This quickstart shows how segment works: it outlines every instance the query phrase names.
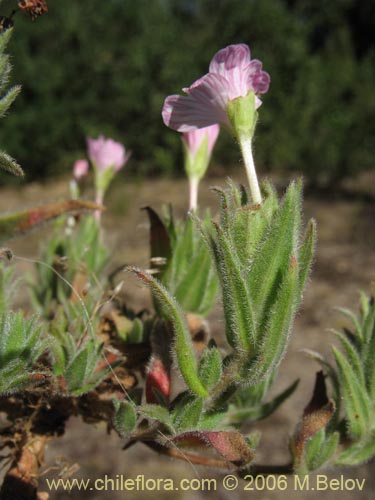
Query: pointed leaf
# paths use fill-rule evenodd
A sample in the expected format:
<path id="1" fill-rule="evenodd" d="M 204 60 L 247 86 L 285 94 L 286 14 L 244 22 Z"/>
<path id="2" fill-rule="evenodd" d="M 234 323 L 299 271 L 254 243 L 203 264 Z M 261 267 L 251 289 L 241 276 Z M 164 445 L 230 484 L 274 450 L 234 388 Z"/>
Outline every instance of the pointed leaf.
<path id="1" fill-rule="evenodd" d="M 175 411 L 173 415 L 173 419 L 174 427 L 180 432 L 190 429 L 191 430 L 195 429 L 198 425 L 202 413 L 203 407 L 203 402 L 202 398 L 195 398 L 187 404 L 182 407 L 180 407 Z"/>
<path id="2" fill-rule="evenodd" d="M 24 173 L 22 169 L 18 164 L 11 156 L 6 153 L 2 151 L 0 151 L 0 169 L 7 171 L 17 176 L 21 177 L 25 174 Z M 1 229 L 1 224 L 0 227 Z"/>
<path id="3" fill-rule="evenodd" d="M 268 233 L 256 253 L 252 264 L 249 271 L 249 281 L 253 303 L 253 307 L 256 312 L 258 321 L 263 327 L 268 315 L 267 313 L 274 300 L 276 297 L 281 278 L 280 274 L 283 270 L 288 268 L 292 254 L 296 251 L 297 243 L 301 220 L 301 185 L 292 183 L 289 187 L 281 206 L 274 216 L 270 224 Z"/>
<path id="4" fill-rule="evenodd" d="M 216 347 L 209 347 L 204 350 L 200 363 L 199 368 L 199 377 L 203 384 L 207 389 L 211 388 L 219 382 L 222 372 L 222 364 L 221 357 L 219 351 Z"/>
<path id="5" fill-rule="evenodd" d="M 142 405 L 139 409 L 139 414 L 149 419 L 158 421 L 164 425 L 174 434 L 174 428 L 172 420 L 170 414 L 166 408 L 159 405 L 153 404 Z"/>
<path id="6" fill-rule="evenodd" d="M 183 313 L 180 307 L 174 298 L 169 293 L 164 286 L 151 276 L 134 268 L 129 268 L 138 278 L 149 286 L 158 299 L 166 315 L 173 325 L 175 336 L 175 350 L 180 371 L 188 387 L 196 394 L 205 398 L 208 394 L 198 377 L 198 370 L 197 363 L 193 347 L 190 333 Z"/>
<path id="7" fill-rule="evenodd" d="M 342 333 L 333 329 L 333 332 L 339 339 L 345 352 L 345 357 L 355 373 L 356 378 L 358 379 L 361 385 L 365 386 L 365 379 L 359 354 L 355 347 L 348 341 L 346 336 Z"/>
<path id="8" fill-rule="evenodd" d="M 299 383 L 299 378 L 288 387 L 273 399 L 269 402 L 253 407 L 246 408 L 236 409 L 229 413 L 228 418 L 230 424 L 241 424 L 247 421 L 252 421 L 261 420 L 267 417 L 276 411 L 279 406 L 294 392 L 297 387 Z"/>
<path id="9" fill-rule="evenodd" d="M 316 222 L 312 218 L 309 222 L 304 239 L 298 253 L 299 277 L 299 290 L 300 296 L 303 291 L 311 269 L 312 261 L 314 256 L 316 244 Z"/>
<path id="10" fill-rule="evenodd" d="M 208 445 L 213 447 L 223 458 L 237 467 L 243 467 L 249 464 L 254 459 L 254 454 L 241 434 L 235 431 L 231 431 L 203 432 L 199 431 L 197 432 L 187 432 L 179 435 L 173 438 L 172 442 L 179 446 L 194 447 L 201 445 L 206 446 Z"/>
<path id="11" fill-rule="evenodd" d="M 309 471 L 313 471 L 318 469 L 323 466 L 328 464 L 335 452 L 339 444 L 340 436 L 339 432 L 335 432 L 327 437 L 324 429 L 319 432 L 315 434 L 307 444 L 306 448 L 306 452 L 307 456 L 306 460 Z M 319 439 L 322 435 L 323 439 Z"/>
<path id="12" fill-rule="evenodd" d="M 288 271 L 279 290 L 279 292 L 270 313 L 270 318 L 262 344 L 259 353 L 255 362 L 250 368 L 251 372 L 248 378 L 248 385 L 261 380 L 272 372 L 280 363 L 285 353 L 293 320 L 296 310 L 296 295 L 298 292 L 298 267 L 293 257 Z"/>
<path id="13" fill-rule="evenodd" d="M 96 204 L 90 202 L 75 200 L 67 200 L 46 205 L 23 211 L 18 212 L 0 217 L 0 243 L 1 243 L 9 239 L 29 231 L 35 227 L 62 214 L 73 211 L 84 210 L 99 210 L 103 208 Z"/>
<path id="14" fill-rule="evenodd" d="M 299 474 L 307 473 L 307 467 L 305 453 L 306 442 L 311 439 L 314 435 L 326 427 L 330 421 L 335 411 L 335 406 L 334 401 L 328 399 L 327 394 L 324 374 L 321 370 L 317 375 L 312 398 L 304 410 L 302 419 L 297 427 L 291 442 L 290 446 L 293 458 L 294 470 Z"/>
<path id="15" fill-rule="evenodd" d="M 375 454 L 375 439 L 373 435 L 366 443 L 360 442 L 351 446 L 337 457 L 335 464 L 339 466 L 344 465 L 359 465 L 368 462 Z"/>
<path id="16" fill-rule="evenodd" d="M 216 256 L 217 269 L 222 288 L 223 304 L 226 322 L 227 338 L 232 340 L 237 347 L 242 350 L 249 353 L 254 353 L 256 332 L 253 308 L 248 287 L 243 275 L 240 264 L 228 240 L 220 226 L 214 223 L 216 234 L 216 239 L 214 251 Z"/>
<path id="17" fill-rule="evenodd" d="M 372 405 L 365 388 L 357 376 L 352 367 L 342 354 L 333 346 L 333 352 L 338 369 L 341 393 L 344 400 L 346 414 L 348 422 L 349 431 L 352 437 L 356 439 L 361 438 L 367 434 L 369 430 L 372 417 Z"/>

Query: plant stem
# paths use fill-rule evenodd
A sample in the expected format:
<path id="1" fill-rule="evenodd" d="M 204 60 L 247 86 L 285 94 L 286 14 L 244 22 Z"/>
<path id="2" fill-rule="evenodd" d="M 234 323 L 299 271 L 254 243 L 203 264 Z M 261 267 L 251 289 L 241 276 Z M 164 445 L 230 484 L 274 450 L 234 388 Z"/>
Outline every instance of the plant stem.
<path id="1" fill-rule="evenodd" d="M 189 211 L 194 211 L 197 209 L 198 203 L 198 193 L 199 179 L 196 177 L 190 177 L 189 182 Z"/>
<path id="2" fill-rule="evenodd" d="M 253 158 L 252 147 L 252 137 L 243 135 L 239 137 L 239 142 L 245 166 L 250 188 L 251 193 L 254 204 L 261 204 L 262 200 L 256 172 Z"/>
<path id="3" fill-rule="evenodd" d="M 96 194 L 95 203 L 99 205 L 103 205 L 103 194 L 101 191 L 97 191 Z M 96 210 L 94 213 L 95 218 L 98 224 L 100 225 L 101 219 L 101 210 Z"/>

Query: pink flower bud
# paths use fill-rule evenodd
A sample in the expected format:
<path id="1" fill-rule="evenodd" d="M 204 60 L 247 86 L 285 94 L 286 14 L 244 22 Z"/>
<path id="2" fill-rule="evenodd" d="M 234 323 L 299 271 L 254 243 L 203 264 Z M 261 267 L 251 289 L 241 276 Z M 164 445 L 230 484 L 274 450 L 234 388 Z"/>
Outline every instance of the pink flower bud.
<path id="1" fill-rule="evenodd" d="M 216 142 L 220 129 L 218 123 L 208 127 L 189 131 L 182 134 L 183 141 L 184 141 L 191 155 L 194 156 L 200 147 L 203 141 L 207 136 L 208 142 L 208 156 L 210 157 Z"/>
<path id="2" fill-rule="evenodd" d="M 153 356 L 147 369 L 146 384 L 145 393 L 146 391 L 146 399 L 147 403 L 157 403 L 158 401 L 156 391 L 158 392 L 168 400 L 170 393 L 171 386 L 169 370 L 166 367 L 161 359 L 157 356 Z"/>
<path id="3" fill-rule="evenodd" d="M 92 162 L 99 171 L 102 171 L 112 167 L 117 172 L 124 166 L 130 157 L 130 152 L 127 153 L 125 148 L 122 144 L 117 142 L 112 139 L 107 139 L 101 135 L 97 139 L 87 138 L 88 152 L 88 156 Z"/>
<path id="4" fill-rule="evenodd" d="M 73 170 L 73 174 L 74 178 L 78 181 L 82 179 L 83 177 L 87 175 L 89 168 L 89 164 L 87 160 L 85 159 L 79 159 L 74 163 Z"/>

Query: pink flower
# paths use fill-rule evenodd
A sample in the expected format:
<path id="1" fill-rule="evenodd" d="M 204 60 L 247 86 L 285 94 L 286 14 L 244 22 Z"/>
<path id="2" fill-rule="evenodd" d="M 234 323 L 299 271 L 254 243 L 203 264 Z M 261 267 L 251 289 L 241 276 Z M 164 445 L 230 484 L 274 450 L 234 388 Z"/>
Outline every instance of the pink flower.
<path id="1" fill-rule="evenodd" d="M 189 131 L 182 134 L 182 139 L 185 146 L 185 170 L 189 179 L 189 209 L 194 211 L 197 207 L 198 199 L 198 191 L 199 183 L 206 171 L 210 161 L 213 149 L 220 131 L 220 127 L 217 123 L 208 127 Z"/>
<path id="2" fill-rule="evenodd" d="M 80 160 L 76 160 L 73 166 L 73 174 L 74 178 L 78 181 L 82 179 L 83 177 L 87 175 L 89 168 L 89 164 L 87 160 L 85 159 L 78 159 Z"/>
<path id="3" fill-rule="evenodd" d="M 191 155 L 195 156 L 203 141 L 207 136 L 208 144 L 208 156 L 210 157 L 216 142 L 218 135 L 220 131 L 220 127 L 217 123 L 208 127 L 206 127 L 189 131 L 182 134 L 182 139 Z"/>
<path id="4" fill-rule="evenodd" d="M 100 171 L 102 171 L 112 167 L 116 173 L 124 166 L 130 157 L 130 153 L 126 153 L 125 147 L 112 139 L 107 139 L 101 135 L 97 139 L 87 138 L 88 152 L 88 156 L 96 168 Z"/>
<path id="5" fill-rule="evenodd" d="M 171 95 L 165 99 L 162 114 L 164 123 L 169 127 L 180 132 L 186 132 L 219 123 L 230 126 L 230 122 L 227 115 L 227 106 L 229 102 L 239 97 L 245 97 L 251 90 L 256 94 L 262 94 L 268 91 L 270 80 L 269 74 L 262 70 L 262 63 L 256 59 L 250 60 L 250 50 L 248 46 L 243 44 L 230 45 L 217 52 L 211 61 L 208 73 L 183 90 L 188 95 Z M 256 109 L 261 105 L 261 101 L 256 95 Z"/>

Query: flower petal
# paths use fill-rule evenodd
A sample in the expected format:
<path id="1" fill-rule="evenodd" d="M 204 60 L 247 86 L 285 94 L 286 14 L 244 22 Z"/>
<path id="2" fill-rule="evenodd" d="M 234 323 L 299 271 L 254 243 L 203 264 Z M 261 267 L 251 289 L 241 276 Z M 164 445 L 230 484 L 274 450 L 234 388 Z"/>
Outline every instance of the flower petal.
<path id="1" fill-rule="evenodd" d="M 259 60 L 253 59 L 249 64 L 246 69 L 246 77 L 248 88 L 253 90 L 257 93 L 265 93 L 268 91 L 270 83 L 270 77 L 268 73 L 262 70 L 262 64 Z"/>
<path id="2" fill-rule="evenodd" d="M 229 97 L 230 86 L 226 79 L 217 74 L 207 74 L 184 90 L 188 95 L 186 96 L 174 95 L 167 97 L 164 103 L 162 114 L 164 123 L 169 127 L 180 132 L 185 132 L 209 126 L 218 123 L 228 124 L 228 119 L 226 113 L 226 107 Z"/>
<path id="3" fill-rule="evenodd" d="M 248 86 L 246 69 L 250 61 L 250 50 L 248 46 L 244 44 L 238 44 L 236 45 L 231 45 L 219 51 L 212 59 L 209 69 L 210 73 L 218 74 L 226 78 L 230 85 L 230 89 L 229 98 L 232 99 L 245 96 L 248 92 L 249 88 Z"/>
<path id="4" fill-rule="evenodd" d="M 209 68 L 209 73 L 216 73 L 221 75 L 225 77 L 227 76 L 227 72 L 236 68 L 244 69 L 250 61 L 250 51 L 249 47 L 245 44 L 235 44 L 227 46 L 226 48 L 220 50 L 216 53 L 211 61 Z"/>

